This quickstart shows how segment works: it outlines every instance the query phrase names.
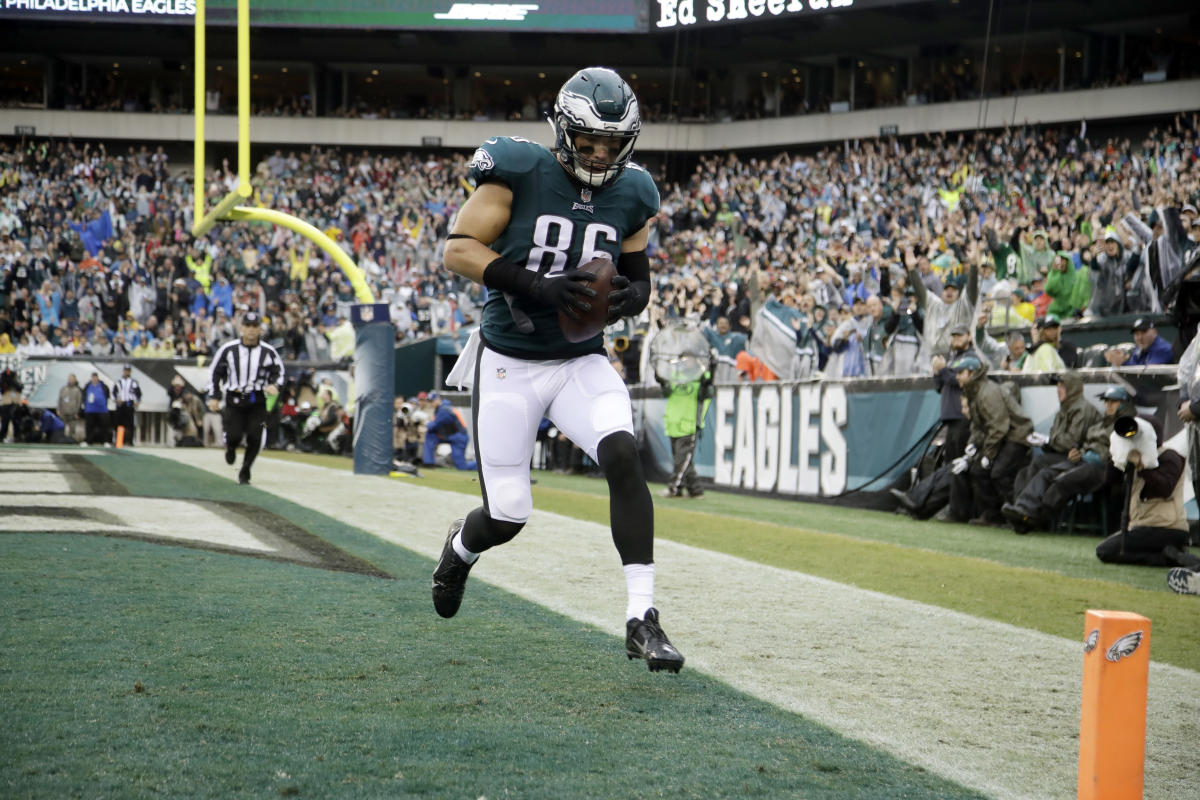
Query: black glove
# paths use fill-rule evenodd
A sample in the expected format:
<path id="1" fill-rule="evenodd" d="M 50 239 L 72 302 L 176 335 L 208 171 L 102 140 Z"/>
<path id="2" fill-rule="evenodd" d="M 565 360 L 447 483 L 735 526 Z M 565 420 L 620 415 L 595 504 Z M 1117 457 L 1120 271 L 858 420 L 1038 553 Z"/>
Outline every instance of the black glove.
<path id="1" fill-rule="evenodd" d="M 528 297 L 558 310 L 575 320 L 580 321 L 578 311 L 591 311 L 591 305 L 585 298 L 596 297 L 596 291 L 585 284 L 594 280 L 596 275 L 575 269 L 570 269 L 551 275 L 537 275 L 527 290 Z"/>
<path id="2" fill-rule="evenodd" d="M 639 311 L 637 307 L 638 303 L 641 299 L 641 295 L 624 275 L 614 275 L 612 279 L 613 290 L 608 293 L 608 324 L 612 324 L 622 317 L 630 317 Z"/>

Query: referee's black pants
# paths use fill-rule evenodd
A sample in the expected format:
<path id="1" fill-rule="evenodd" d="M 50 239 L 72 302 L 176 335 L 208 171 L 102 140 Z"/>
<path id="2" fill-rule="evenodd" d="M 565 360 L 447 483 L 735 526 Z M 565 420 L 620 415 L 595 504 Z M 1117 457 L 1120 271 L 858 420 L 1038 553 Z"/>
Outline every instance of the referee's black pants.
<path id="1" fill-rule="evenodd" d="M 233 451 L 245 439 L 245 451 L 242 464 L 242 470 L 248 472 L 264 443 L 267 413 L 265 403 L 255 403 L 247 406 L 235 407 L 227 404 L 222 414 L 226 447 L 228 451 Z"/>

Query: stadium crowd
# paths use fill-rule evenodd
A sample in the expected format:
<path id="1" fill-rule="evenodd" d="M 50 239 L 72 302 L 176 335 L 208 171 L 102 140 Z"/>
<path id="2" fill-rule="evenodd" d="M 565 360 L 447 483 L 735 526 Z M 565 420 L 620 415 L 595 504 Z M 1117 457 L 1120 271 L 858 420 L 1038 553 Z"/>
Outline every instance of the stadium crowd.
<path id="1" fill-rule="evenodd" d="M 948 323 L 981 322 L 980 349 L 996 367 L 1030 358 L 987 336 L 984 329 L 1033 330 L 1029 353 L 1055 321 L 1168 310 L 1176 303 L 1188 237 L 1200 238 L 1197 115 L 1192 112 L 1133 139 L 1090 141 L 1082 129 L 1034 128 L 849 143 L 815 153 L 743 158 L 733 154 L 702 157 L 690 177 L 660 181 L 662 207 L 652 226 L 650 250 L 658 283 L 656 299 L 641 327 L 687 317 L 718 330 L 751 335 L 761 309 L 789 321 L 813 371 L 836 377 L 925 373 L 930 355 L 948 350 Z M 267 337 L 286 358 L 330 362 L 348 357 L 353 341 L 347 318 L 354 294 L 349 281 L 324 254 L 284 228 L 224 223 L 202 240 L 191 239 L 191 175 L 172 166 L 161 147 L 131 146 L 121 153 L 88 142 L 10 141 L 0 144 L 0 348 L 30 355 L 80 353 L 143 357 L 208 354 L 233 335 L 240 315 L 251 308 L 267 317 Z M 449 221 L 468 193 L 465 155 L 386 154 L 316 148 L 273 152 L 256 165 L 252 203 L 293 212 L 334 236 L 361 266 L 374 293 L 392 303 L 401 340 L 452 333 L 477 319 L 482 290 L 440 269 L 440 247 Z M 735 351 L 721 353 L 732 364 L 747 346 L 768 370 L 742 373 L 770 376 L 770 343 L 720 335 Z M 234 169 L 225 161 L 205 177 L 210 206 L 237 184 Z M 1107 361 L 1140 357 L 1132 343 Z"/>
<path id="2" fill-rule="evenodd" d="M 1100 490 L 1120 477 L 1103 468 L 1112 431 L 1130 398 L 1114 390 L 1107 415 L 1084 408 L 1071 367 L 1174 363 L 1190 342 L 1200 315 L 1200 293 L 1189 284 L 1200 237 L 1200 114 L 1188 112 L 1136 139 L 1089 140 L 1085 126 L 1018 129 L 846 143 L 814 153 L 780 153 L 770 157 L 702 156 L 690 175 L 677 180 L 658 175 L 662 207 L 652 222 L 648 249 L 658 287 L 643 317 L 610 330 L 610 342 L 637 340 L 676 322 L 702 330 L 717 358 L 717 380 L 933 374 L 941 396 L 945 443 L 941 465 L 896 499 L 911 514 L 1028 529 L 1051 525 L 1062 504 L 1048 508 L 1048 498 Z M 118 154 L 99 144 L 58 141 L 0 143 L 0 354 L 142 357 L 206 356 L 234 337 L 242 316 L 252 310 L 264 318 L 265 337 L 287 360 L 342 362 L 352 354 L 351 283 L 330 258 L 284 228 L 224 223 L 203 239 L 192 239 L 191 176 L 158 147 L 130 146 Z M 355 258 L 374 294 L 391 305 L 399 342 L 460 333 L 478 320 L 484 290 L 441 269 L 440 244 L 457 209 L 469 193 L 466 154 L 436 156 L 314 148 L 273 151 L 256 165 L 251 203 L 292 212 L 324 230 Z M 352 418 L 331 394 L 304 399 L 288 391 L 271 441 L 342 452 Z M 466 426 L 435 400 L 397 405 L 396 451 L 428 465 L 441 443 L 465 469 Z M 1137 521 L 1162 532 L 1143 562 L 1192 568 L 1178 492 L 1182 460 L 1165 455 L 1158 505 Z M 986 376 L 998 369 L 1050 372 L 1058 378 L 1063 409 L 1048 442 L 1037 440 L 1017 397 Z M 1063 321 L 1133 316 L 1128 344 L 1083 354 L 1061 338 Z M 204 177 L 209 206 L 237 186 L 237 174 L 226 161 Z M 1172 343 L 1158 335 L 1153 319 L 1174 310 L 1181 336 Z M 208 421 L 192 413 L 181 437 L 203 438 Z M 1126 559 L 1128 548 L 1108 543 L 1100 557 Z M 631 379 L 628 364 L 614 346 L 613 361 Z"/>

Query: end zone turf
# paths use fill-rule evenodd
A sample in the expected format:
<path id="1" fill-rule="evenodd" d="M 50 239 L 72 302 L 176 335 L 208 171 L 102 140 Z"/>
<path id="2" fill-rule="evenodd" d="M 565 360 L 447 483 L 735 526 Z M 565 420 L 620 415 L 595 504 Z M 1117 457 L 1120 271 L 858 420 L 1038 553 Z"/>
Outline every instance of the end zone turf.
<path id="1" fill-rule="evenodd" d="M 556 772 L 582 776 L 586 796 L 624 796 L 612 773 L 643 777 L 660 773 L 665 792 L 683 796 L 891 797 L 1072 797 L 1079 694 L 1062 685 L 1078 680 L 1079 644 L 660 540 L 663 608 L 673 637 L 689 658 L 681 676 L 649 675 L 621 655 L 619 569 L 603 526 L 540 512 L 514 544 L 492 555 L 473 576 L 461 617 L 437 620 L 429 607 L 429 574 L 448 519 L 477 498 L 432 491 L 410 481 L 358 478 L 329 469 L 261 464 L 253 487 L 238 487 L 216 452 L 163 453 L 173 459 L 212 460 L 211 473 L 165 462 L 141 451 L 95 459 L 134 494 L 249 501 L 397 577 L 395 581 L 338 576 L 289 564 L 258 563 L 252 575 L 241 563 L 249 560 L 122 541 L 120 546 L 184 553 L 203 560 L 194 572 L 221 600 L 172 575 L 175 569 L 145 567 L 155 586 L 138 596 L 151 607 L 156 596 L 186 590 L 165 618 L 120 605 L 122 583 L 138 586 L 116 556 L 89 554 L 80 561 L 105 565 L 93 578 L 80 566 L 82 581 L 55 581 L 42 551 L 22 566 L 25 587 L 45 580 L 51 595 L 87 588 L 81 606 L 103 610 L 101 630 L 122 639 L 146 666 L 161 649 L 190 654 L 193 640 L 212 638 L 219 645 L 203 654 L 209 672 L 237 676 L 236 687 L 205 684 L 205 698 L 255 711 L 219 715 L 237 742 L 253 744 L 243 777 L 267 769 L 272 755 L 296 750 L 279 739 L 278 728 L 292 728 L 313 760 L 331 750 L 309 740 L 308 729 L 321 732 L 341 760 L 360 769 L 333 775 L 334 766 L 304 771 L 318 795 L 488 794 L 504 790 L 522 796 L 570 796 Z M 1177 792 L 1192 784 L 1184 755 L 1194 739 L 1200 684 L 1192 672 L 1159 667 L 1153 678 L 1149 791 Z M 176 729 L 180 721 L 166 713 L 128 734 L 134 741 L 153 741 L 161 729 L 186 758 L 195 759 L 211 739 Z M 43 729 L 28 699 L 38 695 L 28 679 L 7 684 L 26 700 L 21 740 L 49 737 L 73 730 L 60 714 Z M 22 606 L 22 624 L 59 630 L 53 640 L 69 642 L 76 629 L 91 643 L 90 623 Z M 111 686 L 139 701 L 163 685 L 163 675 L 188 672 L 187 657 L 121 691 L 128 673 Z M 483 767 L 462 783 L 439 784 L 438 771 L 453 763 L 503 762 L 497 783 Z M 378 760 L 388 744 L 418 766 L 395 771 L 420 780 L 404 786 L 384 782 L 390 762 Z M 96 680 L 106 681 L 108 658 L 62 649 L 68 659 L 85 661 Z M 81 695 L 119 720 L 120 710 L 104 692 Z M 0 545 L 18 556 L 20 537 L 0 536 Z M 213 616 L 196 628 L 185 609 Z M 171 620 L 183 619 L 182 640 L 172 635 Z M 135 632 L 145 616 L 155 628 L 143 636 Z M 4 654 L 20 650 L 17 639 L 4 639 Z M 554 555 L 557 566 L 539 564 L 539 553 Z M 138 762 L 161 778 L 157 761 Z M 258 690 L 267 696 L 259 706 L 248 705 Z M 172 679 L 191 688 L 200 677 Z M 564 572 L 562 561 L 585 566 Z"/>

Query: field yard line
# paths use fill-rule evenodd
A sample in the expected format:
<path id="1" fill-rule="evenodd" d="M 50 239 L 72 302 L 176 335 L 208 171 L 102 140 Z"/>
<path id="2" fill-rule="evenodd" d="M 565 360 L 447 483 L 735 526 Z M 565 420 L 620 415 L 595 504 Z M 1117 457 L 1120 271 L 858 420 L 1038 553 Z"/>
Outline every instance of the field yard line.
<path id="1" fill-rule="evenodd" d="M 741 690 L 994 797 L 1044 800 L 1075 797 L 1082 644 L 1074 641 L 659 539 L 657 596 L 666 629 L 694 667 Z M 607 527 L 536 511 L 524 533 L 508 545 L 482 557 L 471 580 L 484 581 L 563 614 L 620 635 L 624 603 L 623 581 Z M 256 465 L 254 485 L 435 559 L 449 522 L 479 504 L 475 497 L 421 487 L 419 481 L 353 476 L 345 471 L 269 459 Z M 1194 789 L 1196 741 L 1200 741 L 1200 673 L 1164 664 L 1152 664 L 1145 798 L 1188 797 Z M 175 450 L 156 453 L 233 478 L 216 450 Z M 470 621 L 472 596 L 469 588 L 460 617 Z"/>

